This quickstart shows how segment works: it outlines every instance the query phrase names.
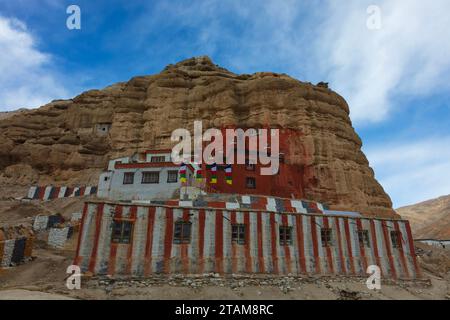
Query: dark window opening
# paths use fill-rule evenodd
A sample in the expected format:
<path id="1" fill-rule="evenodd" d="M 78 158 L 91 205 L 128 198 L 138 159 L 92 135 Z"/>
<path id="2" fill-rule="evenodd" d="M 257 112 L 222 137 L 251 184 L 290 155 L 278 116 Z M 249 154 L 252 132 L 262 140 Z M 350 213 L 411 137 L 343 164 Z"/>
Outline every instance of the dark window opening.
<path id="1" fill-rule="evenodd" d="M 143 172 L 142 175 L 142 183 L 145 184 L 155 184 L 159 183 L 159 172 Z"/>
<path id="2" fill-rule="evenodd" d="M 161 162 L 165 162 L 165 156 L 153 156 L 151 157 L 151 161 L 152 163 Z"/>
<path id="3" fill-rule="evenodd" d="M 126 172 L 124 173 L 123 184 L 133 184 L 134 182 L 134 174 L 136 173 L 132 172 Z M 105 179 L 106 182 L 107 178 L 107 176 Z"/>
<path id="4" fill-rule="evenodd" d="M 177 221 L 176 223 L 175 221 L 174 236 L 174 243 L 177 244 L 185 244 L 190 243 L 191 233 L 191 222 L 183 221 Z"/>
<path id="5" fill-rule="evenodd" d="M 279 233 L 280 245 L 291 245 L 292 243 L 292 227 L 286 226 L 280 226 L 279 229 Z"/>
<path id="6" fill-rule="evenodd" d="M 393 248 L 400 248 L 401 246 L 401 233 L 398 231 L 392 231 L 390 232 L 392 243 Z"/>
<path id="7" fill-rule="evenodd" d="M 321 231 L 321 237 L 322 245 L 323 247 L 327 247 L 332 246 L 332 229 L 326 228 L 322 228 Z"/>
<path id="8" fill-rule="evenodd" d="M 359 245 L 363 247 L 370 247 L 370 243 L 369 234 L 368 230 L 359 230 L 358 233 Z"/>
<path id="9" fill-rule="evenodd" d="M 116 220 L 113 222 L 112 241 L 113 243 L 117 243 L 128 244 L 131 242 L 131 238 L 133 227 L 133 223 L 129 221 L 126 221 Z"/>
<path id="10" fill-rule="evenodd" d="M 176 183 L 178 180 L 178 171 L 168 171 L 167 180 L 168 183 Z"/>
<path id="11" fill-rule="evenodd" d="M 256 169 L 256 165 L 252 163 L 250 163 L 249 159 L 246 159 L 245 168 L 246 170 L 251 171 L 255 171 Z"/>
<path id="12" fill-rule="evenodd" d="M 243 224 L 233 224 L 232 227 L 232 242 L 242 245 L 244 245 L 246 241 L 245 238 L 245 225 Z"/>
<path id="13" fill-rule="evenodd" d="M 256 187 L 256 179 L 252 177 L 247 177 L 246 180 L 246 188 L 251 189 L 255 189 Z"/>

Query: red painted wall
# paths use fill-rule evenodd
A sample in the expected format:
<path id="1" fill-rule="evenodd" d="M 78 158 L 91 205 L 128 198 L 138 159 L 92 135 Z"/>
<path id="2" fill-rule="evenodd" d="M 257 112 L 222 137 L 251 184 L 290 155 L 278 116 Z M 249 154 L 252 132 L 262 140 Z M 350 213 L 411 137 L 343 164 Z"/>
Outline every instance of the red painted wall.
<path id="1" fill-rule="evenodd" d="M 211 171 L 207 168 L 206 164 L 202 164 L 202 170 L 206 179 L 206 188 L 208 192 L 225 193 L 249 194 L 273 196 L 288 198 L 302 198 L 304 195 L 303 189 L 304 185 L 303 181 L 304 169 L 302 165 L 290 164 L 291 160 L 290 153 L 291 148 L 290 143 L 292 139 L 301 136 L 301 132 L 287 129 L 280 129 L 280 152 L 283 156 L 284 160 L 280 161 L 278 174 L 269 176 L 261 175 L 260 168 L 263 167 L 259 162 L 255 166 L 255 170 L 249 170 L 245 164 L 232 164 L 232 185 L 228 185 L 225 180 L 225 165 L 218 165 L 217 176 L 217 184 L 211 184 Z M 246 181 L 246 177 L 253 177 L 256 181 L 256 189 L 247 188 Z M 225 129 L 222 130 L 225 141 Z"/>

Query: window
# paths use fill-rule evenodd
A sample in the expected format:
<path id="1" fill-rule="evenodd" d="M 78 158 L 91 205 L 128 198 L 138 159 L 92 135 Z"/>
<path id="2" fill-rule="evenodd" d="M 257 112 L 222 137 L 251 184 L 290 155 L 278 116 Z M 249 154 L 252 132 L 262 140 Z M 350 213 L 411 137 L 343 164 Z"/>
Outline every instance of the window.
<path id="1" fill-rule="evenodd" d="M 369 233 L 368 230 L 359 230 L 358 233 L 359 245 L 363 247 L 370 247 Z"/>
<path id="2" fill-rule="evenodd" d="M 238 244 L 243 245 L 245 244 L 245 225 L 243 224 L 233 224 L 232 227 L 232 242 L 234 242 Z"/>
<path id="3" fill-rule="evenodd" d="M 392 231 L 390 232 L 392 243 L 393 248 L 400 248 L 401 244 L 401 236 L 400 232 L 396 231 Z"/>
<path id="4" fill-rule="evenodd" d="M 117 243 L 128 244 L 131 242 L 131 238 L 133 227 L 133 223 L 129 221 L 114 220 L 113 224 L 112 241 L 113 243 Z"/>
<path id="5" fill-rule="evenodd" d="M 124 173 L 123 184 L 133 184 L 134 182 L 134 174 L 136 173 L 132 172 L 126 172 Z"/>
<path id="6" fill-rule="evenodd" d="M 191 233 L 191 222 L 183 221 L 177 221 L 176 223 L 175 221 L 174 236 L 174 243 L 177 244 L 183 244 L 190 243 Z"/>
<path id="7" fill-rule="evenodd" d="M 292 227 L 286 226 L 280 226 L 279 229 L 279 233 L 280 245 L 291 245 L 292 243 L 292 239 L 291 235 L 292 231 Z"/>
<path id="8" fill-rule="evenodd" d="M 174 171 L 176 170 L 172 171 L 168 171 L 167 178 L 167 182 L 170 183 L 176 183 L 178 180 L 178 171 Z"/>
<path id="9" fill-rule="evenodd" d="M 151 157 L 151 161 L 152 163 L 159 162 L 165 162 L 165 156 L 153 156 Z"/>
<path id="10" fill-rule="evenodd" d="M 321 231 L 321 237 L 322 245 L 323 247 L 327 247 L 332 246 L 332 229 L 326 228 L 322 228 Z"/>
<path id="11" fill-rule="evenodd" d="M 143 184 L 154 183 L 159 183 L 159 172 L 143 172 L 142 175 L 142 182 Z"/>
<path id="12" fill-rule="evenodd" d="M 246 170 L 251 171 L 255 171 L 256 165 L 251 163 L 249 163 L 249 159 L 246 159 L 245 166 Z"/>
<path id="13" fill-rule="evenodd" d="M 252 177 L 247 177 L 246 180 L 246 187 L 249 189 L 255 189 L 256 187 L 256 179 Z"/>

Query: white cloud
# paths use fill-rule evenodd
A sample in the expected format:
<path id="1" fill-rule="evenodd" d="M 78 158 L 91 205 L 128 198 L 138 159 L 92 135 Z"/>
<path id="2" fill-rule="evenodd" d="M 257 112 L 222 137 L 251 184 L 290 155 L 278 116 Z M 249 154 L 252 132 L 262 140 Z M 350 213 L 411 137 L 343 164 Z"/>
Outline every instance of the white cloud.
<path id="1" fill-rule="evenodd" d="M 447 34 L 450 5 L 449 0 L 435 0 L 428 2 L 421 0 L 360 0 L 311 2 L 290 0 L 286 1 L 273 0 L 257 1 L 229 1 L 212 0 L 191 2 L 173 1 L 168 5 L 163 3 L 150 8 L 147 14 L 135 22 L 133 32 L 126 32 L 139 38 L 130 45 L 145 46 L 152 38 L 148 35 L 157 30 L 188 29 L 189 40 L 185 45 L 171 46 L 169 51 L 178 57 L 201 53 L 220 57 L 221 62 L 237 72 L 274 71 L 285 72 L 306 81 L 330 81 L 332 89 L 338 92 L 349 102 L 352 119 L 358 126 L 384 120 L 399 106 L 394 103 L 397 98 L 404 95 L 411 97 L 445 92 L 450 88 L 450 84 L 447 80 L 450 76 L 450 39 Z M 381 10 L 381 30 L 369 30 L 366 25 L 369 15 L 366 8 L 375 3 Z"/>
<path id="2" fill-rule="evenodd" d="M 376 172 L 376 176 L 390 196 L 394 199 L 394 206 L 398 207 L 423 201 L 445 195 L 450 193 L 450 146 L 450 136 L 445 137 L 436 137 L 414 142 L 406 143 L 402 141 L 386 144 L 365 150 L 370 163 Z"/>
<path id="3" fill-rule="evenodd" d="M 36 46 L 36 40 L 28 30 L 26 24 L 21 21 L 14 18 L 7 18 L 0 16 L 0 110 L 10 110 L 22 107 L 37 107 L 57 98 L 67 97 L 67 93 L 63 86 L 61 85 L 57 75 L 52 68 L 52 58 L 49 54 L 39 51 Z"/>
<path id="4" fill-rule="evenodd" d="M 450 74 L 450 43 L 448 35 L 448 13 L 450 9 L 450 2 L 446 0 L 434 0 L 430 3 L 419 0 L 380 0 L 374 2 L 381 10 L 381 30 L 369 30 L 366 26 L 366 21 L 369 16 L 366 11 L 369 3 L 360 1 L 330 2 L 327 11 L 329 16 L 320 27 L 321 31 L 317 39 L 317 54 L 321 59 L 323 72 L 328 74 L 334 88 L 344 96 L 350 104 L 353 120 L 359 122 L 383 120 L 394 107 L 393 99 L 399 94 L 414 96 L 448 90 L 449 86 L 448 81 Z"/>

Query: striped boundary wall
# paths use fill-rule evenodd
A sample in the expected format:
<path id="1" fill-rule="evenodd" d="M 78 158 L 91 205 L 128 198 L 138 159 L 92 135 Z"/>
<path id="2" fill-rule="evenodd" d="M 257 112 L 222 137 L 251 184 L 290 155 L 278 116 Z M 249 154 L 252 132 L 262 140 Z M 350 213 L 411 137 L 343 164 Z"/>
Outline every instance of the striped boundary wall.
<path id="1" fill-rule="evenodd" d="M 11 239 L 9 240 L 5 240 L 1 242 L 0 243 L 0 267 L 4 268 L 10 266 L 13 253 L 15 245 L 15 239 Z"/>
<path id="2" fill-rule="evenodd" d="M 49 216 L 45 215 L 37 215 L 34 219 L 33 226 L 33 230 L 38 231 L 46 230 L 48 228 L 48 224 Z"/>
<path id="3" fill-rule="evenodd" d="M 34 239 L 31 237 L 19 237 L 21 238 L 11 239 L 0 241 L 0 268 L 4 268 L 9 267 L 14 260 L 22 261 L 26 258 L 31 258 L 32 254 L 33 245 Z"/>
<path id="4" fill-rule="evenodd" d="M 173 207 L 158 205 L 127 205 L 109 202 L 87 202 L 84 207 L 74 264 L 79 265 L 84 272 L 112 275 L 148 276 L 154 273 L 197 273 L 214 272 L 222 274 L 233 273 L 302 274 L 366 276 L 367 265 L 379 265 L 383 277 L 409 279 L 420 278 L 421 274 L 416 258 L 409 222 L 402 220 L 391 220 L 283 213 L 268 212 L 264 210 L 234 210 L 210 208 L 201 208 Z M 111 243 L 112 224 L 115 219 L 133 222 L 133 230 L 130 244 Z M 174 222 L 180 219 L 192 222 L 191 239 L 190 244 L 173 244 Z M 231 242 L 231 223 L 242 223 L 246 225 L 246 241 L 244 246 Z M 288 226 L 292 228 L 292 243 L 288 245 L 279 245 L 279 226 Z M 332 246 L 323 246 L 321 236 L 321 227 L 332 229 Z M 368 230 L 369 245 L 359 244 L 357 230 Z M 389 232 L 395 230 L 401 234 L 402 241 L 396 249 L 393 245 Z"/>
<path id="5" fill-rule="evenodd" d="M 283 212 L 292 213 L 315 214 L 328 214 L 333 215 L 338 214 L 345 215 L 360 216 L 360 214 L 356 212 L 346 212 L 330 211 L 327 206 L 320 203 L 311 201 L 287 199 L 261 196 L 240 196 L 236 202 L 216 201 L 203 201 L 199 200 L 189 201 L 178 200 L 156 201 L 148 201 L 147 203 L 159 205 L 186 207 L 200 207 L 221 209 L 230 210 L 248 209 L 263 210 L 270 212 Z M 145 202 L 137 200 L 131 202 L 137 204 Z"/>
<path id="6" fill-rule="evenodd" d="M 97 186 L 70 187 L 62 186 L 64 187 L 46 186 L 31 186 L 28 192 L 27 198 L 37 200 L 41 200 L 45 201 L 59 198 L 74 197 L 93 195 L 97 194 Z"/>
<path id="7" fill-rule="evenodd" d="M 66 226 L 62 228 L 50 228 L 49 234 L 48 237 L 47 244 L 51 247 L 59 249 L 63 249 L 68 238 L 69 234 L 70 226 Z"/>
<path id="8" fill-rule="evenodd" d="M 34 218 L 33 225 L 33 230 L 36 231 L 42 231 L 47 230 L 51 228 L 56 224 L 59 224 L 65 221 L 64 219 L 61 215 L 55 214 L 53 215 L 38 215 Z"/>

